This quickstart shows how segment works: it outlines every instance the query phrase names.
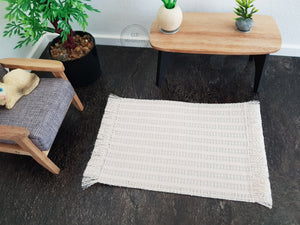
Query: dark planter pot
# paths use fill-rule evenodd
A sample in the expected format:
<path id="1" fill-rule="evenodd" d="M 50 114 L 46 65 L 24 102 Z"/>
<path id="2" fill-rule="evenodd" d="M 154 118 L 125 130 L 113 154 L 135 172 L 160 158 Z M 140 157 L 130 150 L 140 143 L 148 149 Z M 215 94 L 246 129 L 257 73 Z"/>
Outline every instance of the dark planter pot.
<path id="1" fill-rule="evenodd" d="M 254 25 L 254 24 L 253 20 L 249 18 L 245 19 L 241 18 L 238 18 L 235 23 L 238 30 L 242 32 L 249 32 L 251 30 Z"/>
<path id="2" fill-rule="evenodd" d="M 83 37 L 86 33 L 87 34 L 91 36 L 94 43 L 94 46 L 90 52 L 86 55 L 78 59 L 67 61 L 61 61 L 64 65 L 65 69 L 65 73 L 69 80 L 73 86 L 74 87 L 83 87 L 88 85 L 92 83 L 96 80 L 98 79 L 101 74 L 101 69 L 97 53 L 94 37 L 90 34 L 86 32 L 79 31 L 75 31 L 73 35 L 77 34 Z M 56 42 L 57 42 L 62 38 L 58 37 L 57 37 L 51 42 L 50 46 L 54 46 Z M 50 55 L 51 55 L 50 51 L 50 47 L 49 50 Z"/>

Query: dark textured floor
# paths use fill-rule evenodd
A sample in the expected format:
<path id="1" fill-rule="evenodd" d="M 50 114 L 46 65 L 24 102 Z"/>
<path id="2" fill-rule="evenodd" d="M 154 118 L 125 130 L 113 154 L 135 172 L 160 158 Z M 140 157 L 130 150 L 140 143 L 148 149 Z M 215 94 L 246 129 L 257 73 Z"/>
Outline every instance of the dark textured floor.
<path id="1" fill-rule="evenodd" d="M 270 56 L 266 70 L 266 74 L 260 95 L 252 94 L 254 70 L 254 62 L 248 63 L 248 58 L 244 56 L 174 55 L 173 66 L 169 68 L 165 81 L 160 89 L 155 86 L 157 51 L 150 49 L 97 46 L 103 74 L 96 82 L 87 87 L 76 89 L 85 106 L 85 111 L 81 113 L 71 107 L 56 138 L 49 156 L 62 170 L 58 176 L 49 173 L 29 157 L 0 153 L 0 224 L 109 224 L 113 225 L 126 224 L 150 225 L 161 224 L 178 224 L 189 225 L 196 224 L 223 225 L 253 224 L 276 225 L 300 225 L 300 58 Z M 81 188 L 82 175 L 90 157 L 109 93 L 124 97 L 177 100 L 191 102 L 223 103 L 228 102 L 240 102 L 256 99 L 260 99 L 263 125 L 273 201 L 272 210 L 256 204 L 197 197 L 116 187 L 97 184 L 84 191 Z"/>

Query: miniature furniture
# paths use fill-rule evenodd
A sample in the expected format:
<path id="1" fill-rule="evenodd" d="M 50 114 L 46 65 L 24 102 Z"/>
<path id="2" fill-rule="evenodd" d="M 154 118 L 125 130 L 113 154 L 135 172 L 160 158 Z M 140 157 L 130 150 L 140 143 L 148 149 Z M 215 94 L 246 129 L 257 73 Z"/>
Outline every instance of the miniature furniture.
<path id="1" fill-rule="evenodd" d="M 250 55 L 250 60 L 254 59 L 255 63 L 255 71 L 254 92 L 258 92 L 260 85 L 260 81 L 264 72 L 264 66 L 270 53 L 277 52 L 281 47 L 281 37 L 280 32 L 273 18 L 269 16 L 257 15 L 253 15 L 254 26 L 249 33 L 243 33 L 236 30 L 234 18 L 237 16 L 231 13 L 183 13 L 183 21 L 180 30 L 175 34 L 167 35 L 160 32 L 158 24 L 156 20 L 152 24 L 150 35 L 150 43 L 153 48 L 158 50 L 158 64 L 156 82 L 157 87 L 161 85 L 170 53 L 214 54 L 221 55 Z"/>
<path id="2" fill-rule="evenodd" d="M 53 60 L 31 59 L 9 58 L 5 59 L 0 59 L 0 80 L 7 71 L 2 68 L 14 69 L 18 68 L 26 70 L 39 71 L 45 71 L 52 72 L 55 78 L 41 78 L 38 86 L 28 95 L 21 98 L 11 110 L 0 106 L 0 152 L 25 155 L 31 156 L 34 159 L 41 165 L 54 174 L 58 174 L 60 170 L 47 156 L 54 140 L 71 102 L 79 111 L 83 111 L 84 107 L 64 73 L 64 67 L 61 62 Z"/>

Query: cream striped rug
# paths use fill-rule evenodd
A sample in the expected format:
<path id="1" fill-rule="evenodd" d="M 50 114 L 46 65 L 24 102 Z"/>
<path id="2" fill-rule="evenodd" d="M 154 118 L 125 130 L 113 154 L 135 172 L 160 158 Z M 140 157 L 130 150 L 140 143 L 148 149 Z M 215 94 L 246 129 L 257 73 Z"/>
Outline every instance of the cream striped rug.
<path id="1" fill-rule="evenodd" d="M 105 111 L 92 155 L 83 176 L 82 187 L 86 188 L 98 182 L 104 184 L 158 191 L 205 197 L 258 203 L 271 208 L 272 202 L 269 178 L 264 144 L 259 102 L 252 102 L 229 104 L 199 104 L 158 100 L 139 100 L 110 96 Z"/>

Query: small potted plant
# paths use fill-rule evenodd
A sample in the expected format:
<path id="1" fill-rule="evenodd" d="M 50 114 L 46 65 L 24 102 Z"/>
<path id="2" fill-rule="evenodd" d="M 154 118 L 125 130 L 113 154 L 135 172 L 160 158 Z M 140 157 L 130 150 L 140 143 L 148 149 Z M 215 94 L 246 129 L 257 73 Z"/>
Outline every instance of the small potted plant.
<path id="1" fill-rule="evenodd" d="M 183 16 L 181 8 L 176 4 L 176 0 L 162 0 L 163 4 L 160 8 L 157 15 L 158 24 L 162 33 L 172 34 L 178 32 L 180 28 L 180 26 L 182 22 Z"/>
<path id="2" fill-rule="evenodd" d="M 236 0 L 238 7 L 234 8 L 234 13 L 240 17 L 234 19 L 237 21 L 235 23 L 238 30 L 242 32 L 249 32 L 253 26 L 254 24 L 252 17 L 252 15 L 258 11 L 254 6 L 253 4 L 254 0 Z"/>
<path id="3" fill-rule="evenodd" d="M 73 31 L 70 22 L 76 22 L 84 29 L 88 25 L 87 20 L 88 16 L 86 11 L 100 12 L 87 3 L 89 0 L 25 0 L 21 1 L 3 0 L 8 2 L 8 7 L 5 9 L 9 12 L 5 16 L 9 21 L 5 28 L 4 36 L 19 35 L 21 39 L 17 44 L 15 48 L 19 48 L 30 43 L 35 44 L 42 36 L 48 32 L 60 34 L 51 44 L 50 53 L 53 59 L 62 61 L 65 67 L 65 72 L 73 86 L 84 86 L 90 83 L 99 77 L 101 72 L 94 39 L 90 33 L 78 31 Z"/>

